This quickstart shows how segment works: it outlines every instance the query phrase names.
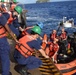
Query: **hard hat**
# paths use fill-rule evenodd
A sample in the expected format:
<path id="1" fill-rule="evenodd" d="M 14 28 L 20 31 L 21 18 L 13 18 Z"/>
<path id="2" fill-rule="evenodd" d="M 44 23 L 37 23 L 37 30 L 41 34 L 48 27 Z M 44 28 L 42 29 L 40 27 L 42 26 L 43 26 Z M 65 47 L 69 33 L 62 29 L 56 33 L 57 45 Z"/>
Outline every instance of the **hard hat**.
<path id="1" fill-rule="evenodd" d="M 37 24 L 42 30 L 44 25 L 42 22 L 38 22 Z"/>
<path id="2" fill-rule="evenodd" d="M 4 2 L 4 0 L 1 0 L 1 2 Z"/>
<path id="3" fill-rule="evenodd" d="M 41 34 L 41 30 L 39 26 L 34 26 L 32 29 L 32 31 L 38 34 Z"/>
<path id="4" fill-rule="evenodd" d="M 17 1 L 15 0 L 12 1 L 15 3 L 17 3 Z"/>
<path id="5" fill-rule="evenodd" d="M 15 10 L 18 14 L 22 13 L 22 8 L 20 6 L 16 6 L 15 9 Z"/>

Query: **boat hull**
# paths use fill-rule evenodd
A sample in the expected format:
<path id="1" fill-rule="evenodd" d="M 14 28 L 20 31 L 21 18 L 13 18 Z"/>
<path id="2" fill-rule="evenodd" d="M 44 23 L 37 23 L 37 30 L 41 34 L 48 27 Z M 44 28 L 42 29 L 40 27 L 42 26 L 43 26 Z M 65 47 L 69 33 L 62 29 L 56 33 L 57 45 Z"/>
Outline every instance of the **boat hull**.
<path id="1" fill-rule="evenodd" d="M 63 23 L 64 27 L 69 28 L 74 26 L 70 23 Z"/>
<path id="2" fill-rule="evenodd" d="M 72 74 L 76 73 L 76 59 L 68 63 L 64 64 L 55 64 L 59 70 L 60 70 L 63 75 L 74 75 Z"/>

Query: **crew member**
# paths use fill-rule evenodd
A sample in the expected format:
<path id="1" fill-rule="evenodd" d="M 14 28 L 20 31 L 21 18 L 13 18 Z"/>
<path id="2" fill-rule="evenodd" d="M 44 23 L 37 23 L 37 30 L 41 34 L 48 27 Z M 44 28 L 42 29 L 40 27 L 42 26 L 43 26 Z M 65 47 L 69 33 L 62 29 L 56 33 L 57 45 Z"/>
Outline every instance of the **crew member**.
<path id="1" fill-rule="evenodd" d="M 57 42 L 58 42 L 58 39 L 54 39 L 54 41 L 53 42 L 49 42 L 47 43 L 48 45 L 45 50 L 46 54 L 49 55 L 50 59 L 51 57 L 56 64 L 57 62 L 57 53 L 59 49 L 59 46 Z"/>
<path id="2" fill-rule="evenodd" d="M 8 20 L 10 15 L 8 13 L 6 9 L 4 4 L 1 4 L 1 11 L 0 9 L 1 12 L 6 18 Z"/>
<path id="3" fill-rule="evenodd" d="M 15 7 L 17 6 L 17 2 L 18 1 L 14 0 L 10 3 L 10 11 L 13 12 Z"/>
<path id="4" fill-rule="evenodd" d="M 30 26 L 26 28 L 25 28 L 23 32 L 22 31 L 22 35 L 30 34 L 31 30 L 34 26 Z M 42 22 L 38 22 L 36 25 L 40 27 L 42 30 L 44 25 Z"/>
<path id="5" fill-rule="evenodd" d="M 35 26 L 31 26 L 26 28 L 25 28 L 23 32 L 22 31 L 22 36 L 27 35 L 25 34 L 30 34 L 31 33 L 31 29 Z M 41 22 L 39 22 L 35 25 L 38 26 L 41 28 L 39 29 L 43 29 L 44 24 Z M 42 40 L 43 38 L 41 36 L 40 34 L 39 38 L 36 39 L 38 40 L 40 44 L 42 44 Z M 44 36 L 43 35 L 43 37 L 44 37 Z"/>
<path id="6" fill-rule="evenodd" d="M 11 30 L 12 30 L 14 34 L 16 34 L 17 37 L 19 37 L 20 33 L 19 31 L 23 32 L 22 31 L 24 30 L 20 25 L 18 21 L 18 14 L 21 14 L 22 10 L 23 9 L 19 6 L 16 6 L 13 13 L 13 22 L 10 26 L 9 24 Z"/>
<path id="7" fill-rule="evenodd" d="M 41 45 L 40 44 L 37 40 L 37 39 L 39 36 L 41 32 L 41 30 L 39 26 L 34 26 L 31 31 L 31 34 L 30 35 L 26 35 L 23 37 L 19 39 L 19 42 L 22 44 L 20 46 L 16 45 L 16 49 L 17 53 L 16 51 L 14 57 L 15 55 L 15 58 L 19 64 L 24 65 L 26 66 L 28 70 L 34 69 L 39 67 L 40 65 L 41 67 L 42 61 L 36 57 L 32 56 L 32 52 L 33 54 L 34 50 L 38 50 L 42 55 L 43 56 L 46 58 L 48 58 L 50 57 L 46 55 L 44 51 L 44 50 L 41 49 Z"/>
<path id="8" fill-rule="evenodd" d="M 3 15 L 4 14 L 0 13 L 0 58 L 2 66 L 2 75 L 11 75 L 9 71 L 10 69 L 10 61 L 9 57 L 10 47 L 6 37 L 6 31 L 9 32 L 9 33 L 16 42 L 19 43 L 15 37 L 14 36 L 13 32 L 12 32 L 7 24 L 7 20 L 6 19 Z M 1 9 L 1 3 L 0 5 L 0 11 Z"/>

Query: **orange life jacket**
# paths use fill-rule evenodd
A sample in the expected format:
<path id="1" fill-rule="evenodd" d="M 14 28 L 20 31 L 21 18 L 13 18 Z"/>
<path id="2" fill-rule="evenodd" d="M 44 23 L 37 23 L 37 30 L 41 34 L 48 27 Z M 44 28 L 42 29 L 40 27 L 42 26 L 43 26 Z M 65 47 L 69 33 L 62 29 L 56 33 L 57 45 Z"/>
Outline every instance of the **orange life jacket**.
<path id="1" fill-rule="evenodd" d="M 22 36 L 24 36 L 30 33 L 27 32 L 27 30 L 31 29 L 28 27 L 23 30 L 25 31 L 22 31 Z"/>
<path id="2" fill-rule="evenodd" d="M 66 32 L 62 33 L 61 33 L 60 37 L 63 39 L 67 38 L 66 37 Z"/>
<path id="3" fill-rule="evenodd" d="M 26 31 L 22 31 L 22 36 L 26 36 L 24 35 L 30 34 Z"/>
<path id="4" fill-rule="evenodd" d="M 6 36 L 6 32 L 5 28 L 1 25 L 0 26 L 0 38 L 1 38 Z M 0 12 L 0 17 L 2 15 Z"/>
<path id="5" fill-rule="evenodd" d="M 53 56 L 55 52 L 59 50 L 59 45 L 56 43 L 57 44 L 51 43 L 49 47 L 49 56 L 52 57 Z"/>
<path id="6" fill-rule="evenodd" d="M 4 27 L 2 26 L 0 26 L 0 38 L 7 36 L 6 35 L 6 31 Z"/>
<path id="7" fill-rule="evenodd" d="M 58 36 L 55 34 L 51 34 L 50 38 L 53 40 Z"/>
<path id="8" fill-rule="evenodd" d="M 57 44 L 52 43 L 51 42 L 50 47 L 51 52 L 52 50 L 57 51 L 58 49 L 58 44 L 56 43 Z"/>
<path id="9" fill-rule="evenodd" d="M 29 42 L 35 39 L 29 35 L 26 35 L 20 39 L 19 40 L 20 44 L 21 43 L 20 47 L 19 45 L 16 45 L 16 49 L 24 56 L 26 57 L 31 56 L 34 50 L 30 48 L 27 44 L 27 42 Z"/>
<path id="10" fill-rule="evenodd" d="M 22 30 L 22 36 L 29 34 L 27 31 L 28 30 L 32 28 L 32 26 L 25 28 L 23 32 Z"/>
<path id="11" fill-rule="evenodd" d="M 12 24 L 13 20 L 14 20 L 12 16 L 12 13 L 10 12 L 8 12 L 10 16 L 7 23 L 10 24 Z"/>
<path id="12" fill-rule="evenodd" d="M 47 34 L 44 34 L 43 38 L 42 47 L 44 49 L 46 48 L 47 42 L 46 44 L 48 37 L 47 39 Z"/>

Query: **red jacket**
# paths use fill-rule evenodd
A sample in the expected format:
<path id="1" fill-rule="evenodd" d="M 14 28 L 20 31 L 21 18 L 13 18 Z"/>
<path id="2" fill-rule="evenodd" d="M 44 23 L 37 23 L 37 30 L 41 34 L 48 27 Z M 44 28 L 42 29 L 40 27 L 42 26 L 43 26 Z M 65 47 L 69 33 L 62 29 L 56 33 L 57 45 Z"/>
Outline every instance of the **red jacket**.
<path id="1" fill-rule="evenodd" d="M 50 40 L 53 40 L 58 36 L 55 34 L 51 34 L 50 38 L 52 39 Z"/>
<path id="2" fill-rule="evenodd" d="M 51 43 L 49 47 L 49 56 L 52 57 L 53 56 L 55 52 L 59 50 L 59 45 L 56 43 L 57 44 Z"/>
<path id="3" fill-rule="evenodd" d="M 1 25 L 0 26 L 0 38 L 5 37 L 6 36 L 6 32 L 5 28 Z M 2 16 L 1 12 L 0 15 L 1 16 Z"/>
<path id="4" fill-rule="evenodd" d="M 24 56 L 26 57 L 31 56 L 34 50 L 30 48 L 27 44 L 27 42 L 29 42 L 36 39 L 34 39 L 34 38 L 29 35 L 25 35 L 25 36 L 19 39 L 19 41 L 21 45 L 16 45 L 16 49 Z"/>
<path id="5" fill-rule="evenodd" d="M 62 39 L 66 39 L 67 37 L 66 32 L 62 33 L 61 32 L 60 38 Z"/>

